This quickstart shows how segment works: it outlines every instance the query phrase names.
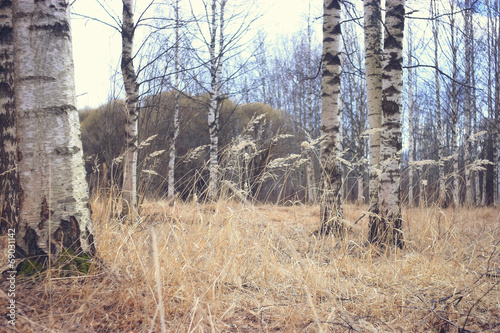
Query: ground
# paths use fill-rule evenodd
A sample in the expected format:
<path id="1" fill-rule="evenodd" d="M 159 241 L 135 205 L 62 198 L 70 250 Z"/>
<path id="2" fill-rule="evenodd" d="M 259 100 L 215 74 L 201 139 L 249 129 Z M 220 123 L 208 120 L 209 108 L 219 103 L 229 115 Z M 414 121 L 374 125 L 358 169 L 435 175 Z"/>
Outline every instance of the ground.
<path id="1" fill-rule="evenodd" d="M 140 218 L 131 224 L 118 223 L 109 213 L 111 201 L 96 197 L 93 202 L 97 252 L 96 264 L 89 274 L 75 273 L 68 277 L 54 269 L 36 277 L 18 276 L 16 282 L 16 326 L 10 327 L 6 321 L 8 297 L 0 292 L 1 332 L 162 332 L 162 326 L 169 332 L 417 332 L 500 331 L 500 213 L 496 208 L 450 209 L 444 210 L 434 207 L 404 209 L 406 247 L 402 250 L 373 247 L 366 243 L 367 216 L 355 223 L 366 211 L 368 207 L 348 204 L 344 206 L 345 216 L 351 227 L 346 239 L 320 238 L 315 232 L 319 226 L 319 207 L 299 204 L 290 206 L 252 205 L 222 200 L 215 204 L 148 202 L 143 205 Z M 9 287 L 4 278 L 0 286 L 4 292 Z"/>

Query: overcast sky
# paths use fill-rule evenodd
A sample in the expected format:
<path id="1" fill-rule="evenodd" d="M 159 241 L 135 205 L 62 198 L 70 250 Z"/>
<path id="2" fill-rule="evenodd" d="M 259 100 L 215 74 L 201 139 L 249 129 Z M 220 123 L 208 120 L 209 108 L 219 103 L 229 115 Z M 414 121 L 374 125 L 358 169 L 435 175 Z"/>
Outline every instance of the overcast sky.
<path id="1" fill-rule="evenodd" d="M 118 70 L 117 80 L 121 81 L 119 62 L 121 50 L 121 37 L 117 31 L 110 27 L 98 22 L 72 15 L 73 50 L 75 65 L 75 78 L 78 108 L 95 107 L 107 102 L 111 96 L 116 96 L 118 92 L 112 91 L 111 78 Z M 263 14 L 255 28 L 264 30 L 270 39 L 280 35 L 291 35 L 305 28 L 307 15 L 309 11 L 309 0 L 253 0 L 255 10 Z M 72 7 L 72 12 L 98 18 L 110 24 L 114 23 L 96 0 L 76 0 Z M 100 0 L 113 15 L 121 18 L 121 0 Z M 312 12 L 318 15 L 321 10 L 322 0 L 311 0 Z M 151 0 L 136 0 L 136 13 L 140 13 Z M 203 0 L 190 0 L 195 3 Z M 186 4 L 189 0 L 182 0 Z"/>

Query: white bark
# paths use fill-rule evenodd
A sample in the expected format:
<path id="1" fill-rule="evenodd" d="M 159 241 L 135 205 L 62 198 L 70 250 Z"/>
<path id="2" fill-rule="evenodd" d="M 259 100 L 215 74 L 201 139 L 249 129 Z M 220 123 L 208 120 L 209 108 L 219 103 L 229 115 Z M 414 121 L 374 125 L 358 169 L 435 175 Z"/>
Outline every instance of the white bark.
<path id="1" fill-rule="evenodd" d="M 139 88 L 133 62 L 133 41 L 135 30 L 133 15 L 133 0 L 122 0 L 123 6 L 122 41 L 122 53 L 121 68 L 126 94 L 127 118 L 125 127 L 126 141 L 126 150 L 124 154 L 123 165 L 123 176 L 122 197 L 124 201 L 122 211 L 123 215 L 135 212 L 137 203 L 137 175 L 136 177 L 137 161 L 138 131 L 138 96 Z"/>
<path id="2" fill-rule="evenodd" d="M 409 157 L 408 176 L 409 180 L 408 191 L 408 203 L 410 207 L 414 205 L 413 189 L 414 177 L 413 173 L 414 169 L 413 165 L 415 152 L 414 149 L 414 111 L 413 88 L 413 79 L 412 56 L 412 50 L 413 46 L 412 37 L 413 37 L 411 29 L 409 29 L 408 34 L 408 92 L 407 96 L 408 100 L 408 129 L 409 141 L 408 145 L 409 149 Z M 422 197 L 420 194 L 420 198 Z"/>
<path id="3" fill-rule="evenodd" d="M 472 180 L 470 167 L 472 162 L 471 158 L 472 148 L 472 144 L 470 139 L 472 127 L 471 121 L 472 113 L 471 111 L 472 107 L 472 91 L 471 87 L 472 83 L 471 74 L 471 58 L 473 50 L 471 46 L 473 38 L 472 35 L 472 15 L 469 10 L 464 11 L 464 23 L 465 45 L 465 103 L 464 107 L 465 125 L 464 151 L 465 173 L 465 188 L 466 192 L 465 197 L 465 204 L 470 207 L 473 203 Z M 470 7 L 470 0 L 465 0 L 465 6 L 466 8 Z"/>
<path id="4" fill-rule="evenodd" d="M 213 0 L 211 8 L 212 10 L 212 19 L 210 29 L 210 43 L 209 47 L 210 59 L 210 74 L 211 78 L 210 103 L 208 113 L 208 123 L 210 140 L 209 172 L 208 199 L 216 199 L 219 180 L 218 167 L 218 152 L 219 112 L 221 100 L 221 94 L 222 72 L 224 49 L 224 7 L 228 0 L 222 0 L 220 3 L 219 27 L 217 25 L 217 0 Z M 217 28 L 219 28 L 219 52 L 216 55 L 216 48 Z"/>
<path id="5" fill-rule="evenodd" d="M 323 52 L 322 95 L 321 133 L 322 139 L 320 149 L 320 159 L 322 170 L 321 224 L 320 233 L 326 235 L 332 233 L 340 237 L 345 236 L 346 228 L 343 220 L 342 201 L 342 175 L 340 162 L 338 158 L 341 152 L 341 138 L 340 134 L 341 122 L 340 88 L 341 80 L 341 61 L 340 57 L 341 45 L 341 30 L 340 19 L 341 9 L 339 0 L 324 0 L 323 31 Z"/>
<path id="6" fill-rule="evenodd" d="M 167 194 L 168 198 L 173 198 L 175 194 L 175 171 L 176 149 L 176 143 L 179 132 L 179 108 L 180 110 L 179 100 L 180 96 L 179 91 L 179 73 L 180 69 L 179 62 L 179 31 L 180 27 L 179 22 L 179 4 L 180 0 L 175 0 L 175 34 L 174 57 L 175 74 L 174 75 L 175 84 L 174 101 L 175 102 L 173 120 L 174 125 L 171 141 L 170 139 L 168 172 L 168 190 Z"/>
<path id="7" fill-rule="evenodd" d="M 369 138 L 369 194 L 370 230 L 369 239 L 373 239 L 373 233 L 378 220 L 379 208 L 379 199 L 380 145 L 380 138 L 382 107 L 382 39 L 383 35 L 382 30 L 381 3 L 380 0 L 364 0 L 364 13 L 365 27 L 364 31 L 365 43 L 365 58 L 366 74 L 367 96 L 368 118 L 370 131 Z"/>
<path id="8" fill-rule="evenodd" d="M 455 18 L 454 9 L 455 11 L 454 2 L 456 0 L 451 0 L 451 11 L 450 18 L 451 40 L 452 64 L 452 89 L 451 93 L 452 105 L 451 115 L 452 145 L 452 180 L 453 178 L 452 187 L 452 191 L 453 207 L 459 207 L 459 197 L 458 152 L 458 137 L 457 133 L 458 117 L 458 101 L 457 80 L 458 76 L 457 59 L 457 55 L 458 51 L 455 38 Z"/>
<path id="9" fill-rule="evenodd" d="M 446 198 L 445 193 L 446 195 L 443 154 L 443 135 L 441 111 L 440 85 L 439 72 L 438 70 L 439 66 L 438 49 L 439 51 L 439 42 L 438 38 L 439 34 L 439 26 L 437 20 L 433 19 L 432 23 L 434 46 L 434 63 L 435 69 L 434 74 L 436 98 L 436 118 L 437 136 L 438 158 L 438 205 L 444 205 Z M 431 0 L 431 12 L 435 18 L 439 14 L 437 8 L 436 0 Z"/>
<path id="10" fill-rule="evenodd" d="M 88 188 L 85 175 L 78 113 L 75 106 L 75 94 L 69 10 L 69 2 L 61 0 L 17 0 L 13 3 L 14 19 L 15 71 L 16 75 L 15 88 L 16 109 L 18 113 L 18 127 L 19 147 L 21 156 L 19 161 L 20 181 L 23 191 L 23 196 L 21 201 L 17 244 L 24 255 L 42 256 L 59 254 L 63 247 L 78 253 L 82 251 L 89 253 L 94 253 L 92 222 L 90 218 Z"/>
<path id="11" fill-rule="evenodd" d="M 0 236 L 5 235 L 9 228 L 15 228 L 18 222 L 19 206 L 19 188 L 17 162 L 17 146 L 16 123 L 16 117 L 14 101 L 14 56 L 12 16 L 12 5 L 10 1 L 4 1 L 0 3 L 0 111 Z"/>
<path id="12" fill-rule="evenodd" d="M 313 140 L 313 80 L 311 79 L 314 75 L 312 72 L 311 65 L 312 31 L 310 21 L 311 19 L 309 14 L 308 21 L 308 27 L 307 32 L 308 36 L 307 63 L 307 74 L 309 78 L 307 82 L 307 130 L 309 137 L 309 139 Z M 312 149 L 307 149 L 306 153 L 307 159 L 306 167 L 307 187 L 307 200 L 309 204 L 315 203 L 316 199 L 314 168 L 313 157 L 314 159 L 314 154 Z M 310 7 L 310 1 L 309 4 Z"/>
<path id="13" fill-rule="evenodd" d="M 383 82 L 382 117 L 382 126 L 380 155 L 382 171 L 380 182 L 379 199 L 381 222 L 378 229 L 378 234 L 375 240 L 378 243 L 392 244 L 403 248 L 403 237 L 401 229 L 402 222 L 400 200 L 400 157 L 402 145 L 401 136 L 402 98 L 403 79 L 402 72 L 402 45 L 404 28 L 405 0 L 386 0 L 386 34 L 384 38 Z"/>

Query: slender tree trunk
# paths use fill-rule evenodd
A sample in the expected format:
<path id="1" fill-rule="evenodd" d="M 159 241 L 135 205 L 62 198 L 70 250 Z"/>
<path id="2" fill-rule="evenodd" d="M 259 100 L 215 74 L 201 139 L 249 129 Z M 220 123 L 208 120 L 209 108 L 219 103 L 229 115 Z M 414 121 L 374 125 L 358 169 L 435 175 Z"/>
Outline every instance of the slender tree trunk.
<path id="1" fill-rule="evenodd" d="M 14 23 L 15 79 L 15 91 L 16 109 L 19 114 L 17 128 L 20 155 L 19 162 L 20 183 L 23 193 L 20 202 L 20 213 L 16 239 L 20 255 L 45 258 L 50 254 L 54 260 L 65 249 L 78 253 L 84 252 L 94 254 L 93 229 L 89 208 L 89 195 L 84 166 L 78 113 L 75 104 L 75 93 L 69 9 L 69 1 L 15 0 L 13 4 Z"/>
<path id="2" fill-rule="evenodd" d="M 369 209 L 370 214 L 369 221 L 369 233 L 368 238 L 370 242 L 375 241 L 377 234 L 377 228 L 379 219 L 379 215 L 380 157 L 380 152 L 382 108 L 382 27 L 381 4 L 381 0 L 364 0 L 364 11 L 365 27 L 364 31 L 365 43 L 365 57 L 368 113 L 369 131 Z"/>
<path id="3" fill-rule="evenodd" d="M 180 107 L 179 102 L 180 97 L 179 88 L 179 31 L 180 27 L 179 22 L 179 4 L 180 0 L 175 0 L 175 34 L 174 57 L 174 64 L 175 68 L 174 81 L 175 88 L 174 95 L 174 101 L 175 105 L 174 107 L 173 124 L 174 126 L 172 136 L 170 142 L 168 172 L 168 192 L 167 194 L 168 198 L 173 198 L 175 194 L 175 172 L 176 150 L 176 143 L 179 132 L 179 111 Z"/>
<path id="4" fill-rule="evenodd" d="M 324 0 L 323 33 L 322 102 L 321 129 L 322 140 L 320 150 L 320 159 L 322 170 L 321 224 L 320 234 L 327 235 L 331 233 L 341 238 L 345 236 L 346 228 L 343 220 L 342 201 L 342 172 L 340 162 L 338 158 L 341 151 L 341 138 L 340 134 L 341 126 L 340 92 L 341 76 L 341 61 L 340 57 L 341 45 L 341 30 L 340 19 L 341 9 L 339 0 Z"/>
<path id="5" fill-rule="evenodd" d="M 133 61 L 133 41 L 135 30 L 133 15 L 133 0 L 122 0 L 123 6 L 122 41 L 122 53 L 121 68 L 126 94 L 126 104 L 127 114 L 125 127 L 126 143 L 126 150 L 124 154 L 122 197 L 124 201 L 122 211 L 122 215 L 126 215 L 129 213 L 135 213 L 137 204 L 137 178 L 136 180 L 137 164 L 138 132 L 138 99 L 139 87 Z"/>
<path id="6" fill-rule="evenodd" d="M 493 122 L 494 126 L 493 132 L 494 142 L 494 168 L 496 172 L 496 176 L 494 179 L 494 203 L 498 208 L 500 205 L 500 41 L 500 24 L 495 26 L 496 43 L 493 45 L 496 49 L 495 70 L 495 96 L 494 117 L 495 121 Z M 495 1 L 495 13 L 498 13 L 500 9 L 498 1 Z"/>
<path id="7" fill-rule="evenodd" d="M 310 14 L 309 12 L 307 33 L 308 35 L 307 66 L 307 73 L 308 77 L 307 84 L 307 125 L 308 139 L 312 141 L 313 137 L 313 80 L 311 79 L 314 75 L 312 72 L 311 66 L 312 56 L 311 58 L 312 38 L 312 31 L 310 21 Z M 307 156 L 306 170 L 307 182 L 307 200 L 309 204 L 315 203 L 316 199 L 315 186 L 314 165 L 313 161 L 314 155 L 312 147 L 309 147 L 306 152 Z M 310 1 L 309 4 L 310 7 Z"/>
<path id="8" fill-rule="evenodd" d="M 443 149 L 443 132 L 441 110 L 440 85 L 439 70 L 439 59 L 438 55 L 439 49 L 439 24 L 437 19 L 433 19 L 432 24 L 434 47 L 434 64 L 435 68 L 434 73 L 436 100 L 436 128 L 437 136 L 438 158 L 438 194 L 437 198 L 439 207 L 440 206 L 444 205 L 446 201 L 446 181 L 444 172 Z M 436 0 L 431 0 L 431 11 L 433 18 L 439 14 L 437 6 Z"/>
<path id="9" fill-rule="evenodd" d="M 408 150 L 409 159 L 408 166 L 408 176 L 409 180 L 408 193 L 408 202 L 409 206 L 413 206 L 414 204 L 413 190 L 414 178 L 413 172 L 414 168 L 413 164 L 415 155 L 414 142 L 414 111 L 413 88 L 413 82 L 412 53 L 413 41 L 412 43 L 413 36 L 411 27 L 408 32 L 408 91 L 407 95 L 408 101 L 408 129 L 409 133 Z"/>
<path id="10" fill-rule="evenodd" d="M 0 236 L 7 234 L 8 230 L 16 227 L 18 223 L 19 205 L 19 176 L 17 166 L 17 146 L 16 123 L 16 116 L 14 100 L 14 54 L 12 17 L 12 5 L 11 1 L 0 1 L 0 86 L 2 90 L 2 94 L 0 94 Z"/>
<path id="11" fill-rule="evenodd" d="M 220 4 L 219 29 L 220 36 L 219 39 L 219 54 L 216 55 L 217 16 L 217 0 L 213 0 L 211 8 L 212 10 L 212 15 L 209 50 L 210 56 L 210 74 L 211 78 L 210 103 L 208 113 L 208 123 L 210 140 L 209 172 L 208 199 L 215 199 L 217 195 L 217 190 L 219 181 L 218 172 L 218 131 L 219 111 L 221 100 L 221 91 L 222 71 L 224 48 L 224 8 L 227 0 L 222 0 Z"/>
<path id="12" fill-rule="evenodd" d="M 465 104 L 464 108 L 465 124 L 464 152 L 465 174 L 464 181 L 465 179 L 465 189 L 466 193 L 465 198 L 465 204 L 470 207 L 473 203 L 473 199 L 471 169 L 471 165 L 472 161 L 471 157 L 472 149 L 472 143 L 470 139 L 472 127 L 471 121 L 472 113 L 472 92 L 471 87 L 472 83 L 471 76 L 471 57 L 473 51 L 471 47 L 472 39 L 472 32 L 471 21 L 472 19 L 470 10 L 464 11 L 464 22 L 465 44 Z M 465 0 L 465 8 L 470 8 L 470 0 Z"/>
<path id="13" fill-rule="evenodd" d="M 384 38 L 383 82 L 382 117 L 382 126 L 380 155 L 382 170 L 380 181 L 379 203 L 381 220 L 378 224 L 376 235 L 373 241 L 381 244 L 394 245 L 400 248 L 404 246 L 403 234 L 401 229 L 402 225 L 400 194 L 400 182 L 401 162 L 400 157 L 402 145 L 401 136 L 402 98 L 403 83 L 402 70 L 402 45 L 404 29 L 405 0 L 386 0 L 386 34 Z"/>
<path id="14" fill-rule="evenodd" d="M 307 34 L 308 41 L 307 50 L 307 74 L 308 78 L 307 83 L 307 124 L 308 140 L 312 140 L 313 136 L 313 81 L 311 78 L 315 74 L 312 74 L 311 63 L 312 33 L 310 21 L 310 9 L 309 12 Z M 314 175 L 314 165 L 313 160 L 314 156 L 313 151 L 311 147 L 306 151 L 307 161 L 306 166 L 307 188 L 307 200 L 309 204 L 314 203 L 316 199 Z M 310 8 L 310 0 L 309 2 L 309 10 Z"/>
<path id="15" fill-rule="evenodd" d="M 451 38 L 452 66 L 453 66 L 452 73 L 452 89 L 451 93 L 452 105 L 451 115 L 452 149 L 452 180 L 453 178 L 452 187 L 452 195 L 454 208 L 460 206 L 459 193 L 459 178 L 458 155 L 459 155 L 458 148 L 458 137 L 457 133 L 458 117 L 458 101 L 457 80 L 458 76 L 457 59 L 457 55 L 458 51 L 455 38 L 455 16 L 454 12 L 455 8 L 455 0 L 451 0 L 452 5 L 451 8 L 450 20 Z"/>

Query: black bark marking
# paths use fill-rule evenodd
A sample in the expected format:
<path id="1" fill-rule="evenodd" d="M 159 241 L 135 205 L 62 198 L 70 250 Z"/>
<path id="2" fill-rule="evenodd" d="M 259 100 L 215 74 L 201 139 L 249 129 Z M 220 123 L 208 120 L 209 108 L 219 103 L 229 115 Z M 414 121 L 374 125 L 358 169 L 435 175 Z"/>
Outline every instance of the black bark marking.
<path id="1" fill-rule="evenodd" d="M 0 44 L 4 45 L 8 44 L 9 45 L 13 45 L 13 28 L 14 27 L 5 25 L 0 28 Z"/>
<path id="2" fill-rule="evenodd" d="M 23 257 L 31 256 L 46 255 L 46 253 L 41 249 L 39 247 L 37 243 L 39 238 L 37 232 L 28 226 L 24 236 L 24 241 L 27 246 L 28 250 L 28 253 L 24 253 Z"/>
<path id="3" fill-rule="evenodd" d="M 335 9 L 341 10 L 339 9 L 341 9 L 339 0 L 332 0 L 326 7 L 326 9 L 330 10 Z"/>
<path id="4" fill-rule="evenodd" d="M 333 55 L 332 53 L 328 52 L 326 52 L 324 56 L 323 62 L 327 64 L 328 65 L 339 65 L 341 64 L 340 57 L 337 55 L 339 54 Z M 328 71 L 326 70 L 325 70 L 324 73 Z"/>
<path id="5" fill-rule="evenodd" d="M 50 212 L 47 201 L 45 197 L 43 197 L 41 205 L 40 216 L 40 221 L 38 225 L 38 229 L 41 230 L 45 229 L 44 228 L 45 222 L 49 220 L 50 216 Z"/>
<path id="6" fill-rule="evenodd" d="M 387 49 L 391 49 L 395 48 L 398 49 L 402 49 L 402 45 L 400 41 L 399 43 L 394 36 L 390 35 L 388 35 L 385 39 L 384 44 L 384 48 Z"/>
<path id="7" fill-rule="evenodd" d="M 397 103 L 396 102 L 384 100 L 382 103 L 382 108 L 384 116 L 389 115 L 393 115 L 399 112 L 399 107 Z"/>
<path id="8" fill-rule="evenodd" d="M 54 240 L 60 244 L 66 249 L 70 249 L 76 253 L 82 253 L 80 238 L 80 231 L 79 224 L 77 220 L 74 216 L 70 216 L 69 221 L 65 220 L 61 220 L 60 225 L 54 234 Z"/>
<path id="9" fill-rule="evenodd" d="M 58 37 L 70 38 L 70 27 L 68 22 L 64 21 L 62 22 L 57 22 L 51 25 L 34 25 L 29 27 L 30 32 L 31 31 L 47 31 L 52 35 Z"/>

